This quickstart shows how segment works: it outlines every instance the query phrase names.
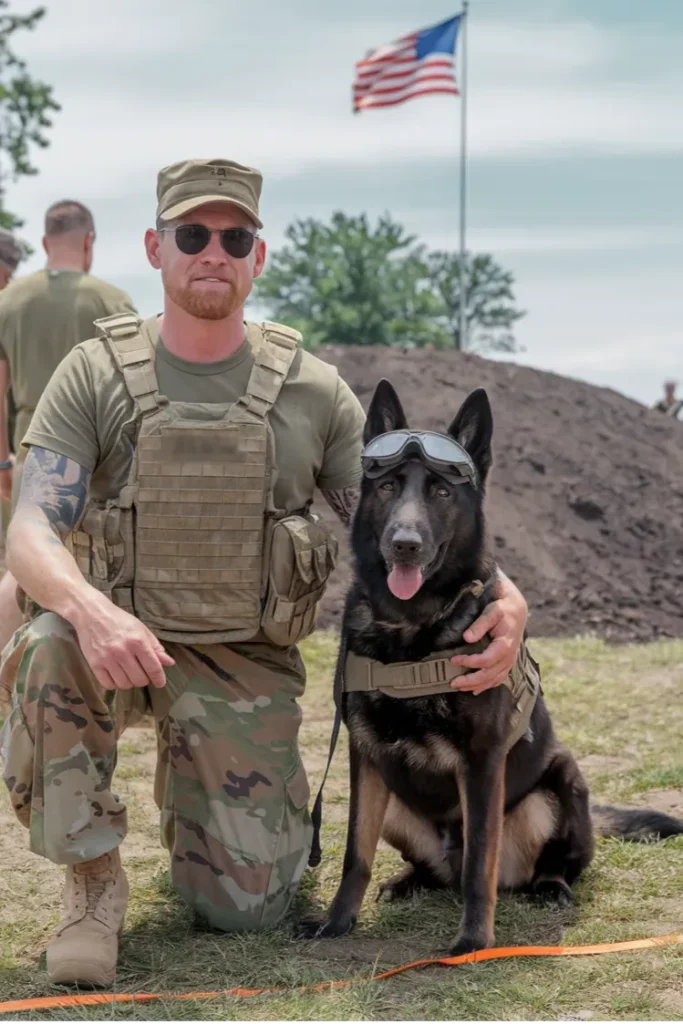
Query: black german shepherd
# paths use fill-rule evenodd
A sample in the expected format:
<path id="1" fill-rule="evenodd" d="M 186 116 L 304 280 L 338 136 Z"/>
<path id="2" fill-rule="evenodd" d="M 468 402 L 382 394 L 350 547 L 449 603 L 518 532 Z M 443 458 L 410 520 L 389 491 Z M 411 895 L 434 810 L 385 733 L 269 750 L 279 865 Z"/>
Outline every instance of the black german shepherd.
<path id="1" fill-rule="evenodd" d="M 537 697 L 526 734 L 506 753 L 512 696 L 506 685 L 475 695 L 454 691 L 427 697 L 390 697 L 379 691 L 344 693 L 342 708 L 350 739 L 350 811 L 342 880 L 325 922 L 303 922 L 301 933 L 310 936 L 338 936 L 352 929 L 368 885 L 380 834 L 403 855 L 407 867 L 381 887 L 384 898 L 405 898 L 420 888 L 457 888 L 462 890 L 464 911 L 452 955 L 487 947 L 494 943 L 494 914 L 498 889 L 522 891 L 564 905 L 571 901 L 571 886 L 593 857 L 594 833 L 634 839 L 682 834 L 683 822 L 649 810 L 590 808 L 588 788 L 573 756 L 556 738 L 542 694 Z M 383 663 L 414 662 L 463 644 L 463 633 L 491 598 L 466 592 L 469 582 L 492 580 L 496 567 L 485 545 L 484 487 L 491 463 L 492 414 L 485 390 L 471 392 L 447 431 L 473 458 L 479 486 L 454 486 L 422 461 L 408 460 L 375 479 L 364 477 L 352 531 L 356 576 L 346 599 L 339 669 L 343 669 L 345 650 Z M 366 444 L 382 433 L 407 428 L 406 417 L 393 387 L 385 379 L 378 384 L 369 409 L 364 439 Z M 423 582 L 413 597 L 393 585 L 391 576 L 408 577 L 419 571 Z M 453 599 L 465 587 L 462 601 Z"/>

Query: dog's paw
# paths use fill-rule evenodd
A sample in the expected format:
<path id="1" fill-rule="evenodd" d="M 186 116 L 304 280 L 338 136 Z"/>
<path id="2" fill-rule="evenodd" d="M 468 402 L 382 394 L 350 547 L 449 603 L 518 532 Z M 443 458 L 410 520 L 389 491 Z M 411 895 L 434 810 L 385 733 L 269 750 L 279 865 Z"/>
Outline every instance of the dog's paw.
<path id="1" fill-rule="evenodd" d="M 449 950 L 449 955 L 455 957 L 492 947 L 495 941 L 493 936 L 488 937 L 482 936 L 470 935 L 465 933 L 457 936 L 455 941 Z"/>
<path id="2" fill-rule="evenodd" d="M 351 931 L 355 923 L 355 918 L 348 922 L 331 920 L 327 920 L 306 919 L 302 920 L 295 925 L 295 934 L 298 939 L 306 939 L 336 938 L 344 935 Z"/>
<path id="3" fill-rule="evenodd" d="M 571 890 L 568 884 L 562 878 L 541 878 L 534 883 L 532 891 L 535 899 L 543 903 L 551 905 L 563 909 L 571 906 L 573 902 L 573 898 Z"/>
<path id="4" fill-rule="evenodd" d="M 379 886 L 377 901 L 388 902 L 411 899 L 415 894 L 416 890 L 415 879 L 413 875 L 407 876 L 401 873 L 388 879 Z"/>

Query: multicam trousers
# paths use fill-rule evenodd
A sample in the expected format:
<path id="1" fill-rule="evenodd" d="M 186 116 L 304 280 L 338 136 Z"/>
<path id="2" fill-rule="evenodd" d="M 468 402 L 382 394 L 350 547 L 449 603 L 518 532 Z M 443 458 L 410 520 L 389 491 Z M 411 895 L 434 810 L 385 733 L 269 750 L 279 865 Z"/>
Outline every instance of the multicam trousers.
<path id="1" fill-rule="evenodd" d="M 172 881 L 184 899 L 214 926 L 229 931 L 266 927 L 277 923 L 287 910 L 307 861 L 312 831 L 307 806 L 309 787 L 296 742 L 301 716 L 297 701 L 304 689 L 304 669 L 297 651 L 282 651 L 265 644 L 193 646 L 165 645 L 176 664 L 166 670 L 166 687 L 110 692 L 102 690 L 88 667 L 70 625 L 53 613 L 43 613 L 20 629 L 4 652 L 0 678 L 0 689 L 12 690 L 12 709 L 0 737 L 0 750 L 5 760 L 5 780 L 17 818 L 30 829 L 30 849 L 57 863 L 67 864 L 93 859 L 119 845 L 126 834 L 126 807 L 111 790 L 119 736 L 138 714 L 151 711 L 157 725 L 158 751 L 155 796 L 161 811 L 162 841 L 170 852 Z"/>

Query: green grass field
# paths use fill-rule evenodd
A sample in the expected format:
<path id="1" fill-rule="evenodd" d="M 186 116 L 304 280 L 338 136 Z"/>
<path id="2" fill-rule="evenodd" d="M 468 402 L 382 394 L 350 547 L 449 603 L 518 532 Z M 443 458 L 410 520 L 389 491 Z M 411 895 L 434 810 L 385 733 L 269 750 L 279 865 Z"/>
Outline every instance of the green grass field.
<path id="1" fill-rule="evenodd" d="M 425 894 L 406 904 L 374 903 L 378 882 L 398 867 L 398 855 L 382 846 L 357 932 L 340 940 L 297 943 L 288 925 L 270 934 L 230 936 L 198 930 L 187 910 L 170 890 L 152 795 L 155 746 L 150 728 L 135 728 L 123 736 L 115 784 L 129 806 L 130 833 L 122 851 L 131 884 L 131 902 L 120 957 L 118 991 L 208 991 L 237 986 L 292 986 L 340 978 L 358 978 L 413 959 L 442 954 L 456 932 L 461 906 L 451 894 Z M 683 1019 L 683 946 L 658 951 L 574 959 L 521 959 L 447 969 L 432 968 L 379 983 L 359 982 L 348 989 L 317 994 L 288 993 L 238 1000 L 234 998 L 67 1010 L 32 1015 L 41 1019 L 255 1019 L 388 1020 L 529 1019 Z M 683 641 L 613 648 L 593 639 L 533 642 L 543 670 L 544 690 L 560 736 L 580 758 L 596 800 L 648 805 L 683 816 Z M 635 845 L 601 840 L 595 861 L 576 889 L 576 905 L 566 912 L 534 906 L 519 898 L 501 898 L 497 913 L 498 944 L 577 944 L 636 938 L 683 931 L 683 838 L 660 844 Z M 11 999 L 52 994 L 41 953 L 59 915 L 61 870 L 27 852 L 26 833 L 12 818 L 4 789 L 0 795 L 0 999 Z M 314 791 L 324 766 L 332 716 L 331 678 L 337 638 L 322 633 L 304 646 L 309 675 L 301 743 Z M 322 866 L 305 874 L 295 913 L 324 907 L 336 889 L 344 846 L 346 806 L 345 742 L 339 744 L 326 803 Z"/>

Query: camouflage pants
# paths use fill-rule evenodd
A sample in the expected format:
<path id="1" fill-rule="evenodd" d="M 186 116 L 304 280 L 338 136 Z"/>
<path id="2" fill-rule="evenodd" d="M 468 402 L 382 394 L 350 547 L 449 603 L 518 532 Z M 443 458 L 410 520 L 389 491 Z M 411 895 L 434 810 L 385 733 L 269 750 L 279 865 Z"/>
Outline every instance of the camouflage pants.
<path id="1" fill-rule="evenodd" d="M 92 859 L 120 844 L 126 833 L 126 807 L 110 789 L 116 762 L 118 737 L 140 712 L 151 711 L 157 723 L 158 752 L 155 795 L 161 814 L 162 841 L 170 852 L 172 881 L 184 899 L 214 926 L 228 931 L 268 927 L 278 922 L 287 910 L 307 861 L 312 832 L 307 807 L 309 787 L 296 742 L 301 716 L 297 701 L 304 689 L 304 670 L 298 653 L 259 644 L 195 646 L 165 645 L 177 664 L 166 670 L 166 687 L 104 692 L 90 671 L 70 626 L 53 613 L 43 613 L 20 629 L 3 653 L 0 686 L 12 691 L 12 710 L 0 737 L 0 750 L 5 760 L 5 779 L 16 815 L 30 830 L 30 849 L 62 865 Z"/>

